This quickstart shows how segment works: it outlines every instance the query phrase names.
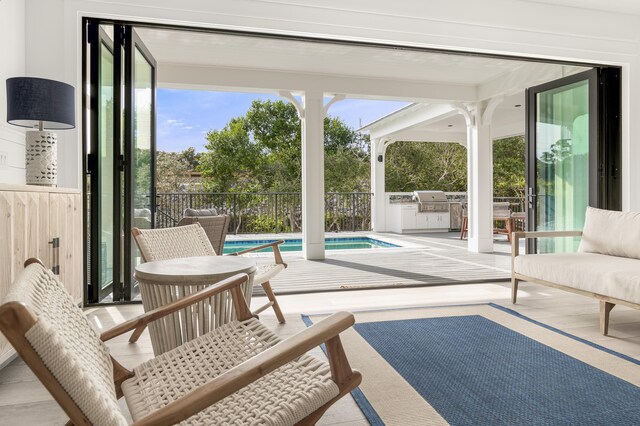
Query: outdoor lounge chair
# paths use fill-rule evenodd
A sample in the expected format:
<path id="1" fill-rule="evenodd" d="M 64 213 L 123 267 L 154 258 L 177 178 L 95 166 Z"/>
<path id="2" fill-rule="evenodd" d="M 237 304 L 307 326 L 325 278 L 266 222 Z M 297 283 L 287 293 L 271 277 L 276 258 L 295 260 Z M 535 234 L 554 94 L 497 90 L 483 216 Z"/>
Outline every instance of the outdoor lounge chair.
<path id="1" fill-rule="evenodd" d="M 99 335 L 56 277 L 36 259 L 29 259 L 0 308 L 0 330 L 70 418 L 73 425 L 127 425 L 127 420 L 119 408 L 118 399 L 124 396 L 135 425 L 199 424 L 314 424 L 332 404 L 361 383 L 361 375 L 350 368 L 338 334 L 354 325 L 353 315 L 345 312 L 338 313 L 283 341 L 252 316 L 239 288 L 249 278 L 244 274 L 234 276 L 206 289 L 123 323 Z M 151 322 L 224 291 L 231 291 L 237 314 L 236 320 L 150 360 L 129 371 L 111 356 L 104 342 L 132 331 L 136 332 Z M 305 353 L 322 343 L 326 344 L 329 363 L 319 361 Z"/>
<path id="2" fill-rule="evenodd" d="M 196 222 L 194 225 L 157 229 L 143 229 L 133 228 L 132 233 L 145 262 L 195 256 L 217 255 L 213 248 L 200 222 Z M 253 314 L 259 314 L 268 308 L 272 307 L 278 320 L 282 325 L 286 322 L 270 284 L 272 278 L 288 266 L 283 262 L 278 246 L 284 241 L 276 241 L 231 254 L 229 255 L 240 255 L 270 247 L 274 250 L 274 263 L 259 265 L 253 279 L 253 284 L 262 286 L 269 302 L 255 310 Z M 199 217 L 200 221 L 205 217 Z"/>
<path id="3" fill-rule="evenodd" d="M 230 215 L 217 215 L 215 210 L 207 209 L 200 210 L 186 209 L 183 217 L 177 224 L 177 226 L 182 226 L 196 223 L 200 223 L 204 230 L 217 255 L 222 255 L 223 251 L 230 219 Z M 194 212 L 211 212 L 208 214 L 194 214 Z"/>

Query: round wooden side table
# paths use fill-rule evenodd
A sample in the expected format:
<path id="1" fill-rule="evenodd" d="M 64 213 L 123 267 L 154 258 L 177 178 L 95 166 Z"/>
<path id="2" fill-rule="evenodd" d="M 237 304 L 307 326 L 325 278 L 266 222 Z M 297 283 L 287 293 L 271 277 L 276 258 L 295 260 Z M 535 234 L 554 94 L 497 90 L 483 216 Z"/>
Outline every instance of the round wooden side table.
<path id="1" fill-rule="evenodd" d="M 195 293 L 215 283 L 239 273 L 249 274 L 249 280 L 243 287 L 243 292 L 248 304 L 250 303 L 256 264 L 252 259 L 233 256 L 200 256 L 148 262 L 136 266 L 134 276 L 139 283 L 144 310 L 149 311 Z M 149 324 L 149 328 L 153 349 L 156 356 L 210 331 L 234 319 L 235 314 L 230 293 L 224 292 Z"/>

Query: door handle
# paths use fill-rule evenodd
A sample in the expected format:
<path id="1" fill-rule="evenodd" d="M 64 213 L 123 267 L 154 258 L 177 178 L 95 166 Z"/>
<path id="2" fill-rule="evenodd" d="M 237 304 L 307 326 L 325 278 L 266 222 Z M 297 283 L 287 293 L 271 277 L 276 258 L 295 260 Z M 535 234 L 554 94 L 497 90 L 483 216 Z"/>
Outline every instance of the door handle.
<path id="1" fill-rule="evenodd" d="M 51 268 L 52 272 L 56 275 L 60 275 L 59 255 L 60 239 L 57 237 L 51 240 L 51 241 L 47 243 L 52 245 L 52 264 Z"/>
<path id="2" fill-rule="evenodd" d="M 534 202 L 537 195 L 533 193 L 533 188 L 529 187 L 531 188 L 528 188 L 527 198 L 528 202 L 528 207 L 530 208 L 534 208 Z"/>

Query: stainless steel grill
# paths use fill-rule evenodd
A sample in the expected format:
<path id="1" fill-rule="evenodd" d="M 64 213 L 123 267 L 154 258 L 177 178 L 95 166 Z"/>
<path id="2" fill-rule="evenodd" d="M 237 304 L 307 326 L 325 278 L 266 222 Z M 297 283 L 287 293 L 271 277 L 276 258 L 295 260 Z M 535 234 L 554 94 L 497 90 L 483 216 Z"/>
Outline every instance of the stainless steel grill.
<path id="1" fill-rule="evenodd" d="M 413 191 L 413 200 L 418 202 L 420 212 L 446 212 L 449 210 L 447 197 L 443 191 Z"/>

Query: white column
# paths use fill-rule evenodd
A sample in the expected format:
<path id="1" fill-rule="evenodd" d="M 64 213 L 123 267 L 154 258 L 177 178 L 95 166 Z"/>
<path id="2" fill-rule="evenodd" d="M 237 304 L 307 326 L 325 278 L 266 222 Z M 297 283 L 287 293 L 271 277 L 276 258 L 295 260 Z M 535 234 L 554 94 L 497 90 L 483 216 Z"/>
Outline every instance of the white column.
<path id="1" fill-rule="evenodd" d="M 481 114 L 482 109 L 477 106 L 470 112 L 467 129 L 467 157 L 468 179 L 467 187 L 468 201 L 468 250 L 475 252 L 493 252 L 493 163 L 491 129 L 490 125 L 484 124 Z"/>
<path id="2" fill-rule="evenodd" d="M 371 189 L 372 194 L 371 203 L 371 212 L 372 230 L 376 232 L 386 232 L 386 208 L 385 185 L 385 175 L 384 140 L 380 138 L 372 138 L 371 143 Z M 382 156 L 382 161 L 379 161 L 379 156 Z"/>
<path id="3" fill-rule="evenodd" d="M 304 95 L 304 115 L 301 121 L 302 127 L 302 236 L 303 255 L 305 259 L 314 260 L 321 260 L 325 258 L 324 234 L 325 230 L 324 215 L 325 208 L 324 193 L 324 123 L 325 111 L 323 103 L 323 93 L 319 91 L 307 91 Z"/>

